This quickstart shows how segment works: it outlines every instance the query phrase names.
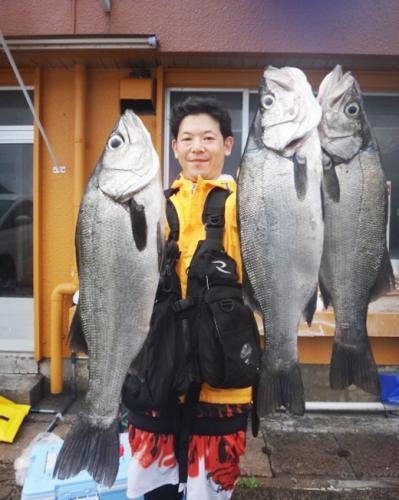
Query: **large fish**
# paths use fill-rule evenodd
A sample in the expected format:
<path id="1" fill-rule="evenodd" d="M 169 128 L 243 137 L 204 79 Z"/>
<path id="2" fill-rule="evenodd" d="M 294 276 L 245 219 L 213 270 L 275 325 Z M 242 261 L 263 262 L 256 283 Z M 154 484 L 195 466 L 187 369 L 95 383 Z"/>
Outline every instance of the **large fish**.
<path id="1" fill-rule="evenodd" d="M 370 347 L 366 325 L 367 312 L 369 301 L 395 285 L 386 242 L 387 195 L 385 178 L 381 165 L 376 143 L 372 135 L 357 82 L 349 72 L 344 74 L 339 65 L 325 77 L 320 86 L 318 96 L 323 112 L 319 128 L 320 139 L 323 151 L 323 183 L 325 222 L 325 240 L 320 272 L 320 286 L 325 305 L 331 302 L 335 310 L 336 328 L 330 370 L 330 384 L 333 389 L 342 389 L 353 384 L 371 393 L 379 394 L 380 388 L 377 369 Z"/>
<path id="2" fill-rule="evenodd" d="M 79 334 L 79 324 L 82 326 L 84 338 L 71 337 L 71 347 L 77 350 L 87 349 L 89 356 L 89 383 L 86 398 L 88 412 L 81 414 L 67 436 L 56 462 L 54 474 L 63 480 L 86 469 L 96 481 L 109 486 L 114 482 L 119 466 L 119 439 L 117 417 L 122 386 L 130 364 L 141 348 L 147 334 L 159 277 L 159 267 L 163 244 L 164 200 L 161 185 L 158 157 L 153 147 L 150 136 L 140 119 L 131 111 L 126 111 L 117 123 L 108 140 L 101 157 L 90 179 L 81 204 L 76 231 L 76 244 L 80 285 L 78 310 L 73 322 L 72 335 Z"/>
<path id="3" fill-rule="evenodd" d="M 264 73 L 260 88 L 258 109 L 251 128 L 240 168 L 238 182 L 238 217 L 244 273 L 244 286 L 247 299 L 262 315 L 265 330 L 266 346 L 263 354 L 257 401 L 259 416 L 271 413 L 283 405 L 293 414 L 303 414 L 305 410 L 304 392 L 297 352 L 297 336 L 298 324 L 303 312 L 310 323 L 315 307 L 316 291 L 323 240 L 323 228 L 321 194 L 321 180 L 322 176 L 321 153 L 317 129 L 321 116 L 321 110 L 303 73 L 298 68 L 281 68 L 268 67 Z"/>

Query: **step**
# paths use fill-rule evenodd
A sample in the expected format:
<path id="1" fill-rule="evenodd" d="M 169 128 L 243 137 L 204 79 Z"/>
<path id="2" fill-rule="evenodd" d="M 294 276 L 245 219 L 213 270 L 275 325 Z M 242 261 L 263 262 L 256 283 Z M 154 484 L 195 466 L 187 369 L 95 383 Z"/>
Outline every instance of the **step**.
<path id="1" fill-rule="evenodd" d="M 40 374 L 0 374 L 0 394 L 15 403 L 22 404 L 28 404 L 32 406 L 36 404 L 42 398 L 43 390 L 43 383 L 44 377 Z"/>
<path id="2" fill-rule="evenodd" d="M 39 371 L 37 362 L 34 358 L 34 354 L 31 352 L 29 352 L 0 351 L 0 374 L 37 374 Z"/>
<path id="3" fill-rule="evenodd" d="M 317 479 L 311 478 L 307 479 L 287 477 L 288 478 L 275 478 L 269 479 L 253 477 L 247 478 L 242 478 L 233 495 L 231 500 L 255 500 L 259 499 L 266 500 L 333 500 L 337 499 L 358 500 L 397 500 L 399 497 L 399 480 L 397 479 L 353 480 L 321 479 Z"/>

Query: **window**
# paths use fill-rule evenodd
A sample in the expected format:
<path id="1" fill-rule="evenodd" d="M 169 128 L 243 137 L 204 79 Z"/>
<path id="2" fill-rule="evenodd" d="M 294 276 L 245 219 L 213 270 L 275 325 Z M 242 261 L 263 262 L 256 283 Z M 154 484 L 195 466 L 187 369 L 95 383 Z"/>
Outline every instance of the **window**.
<path id="1" fill-rule="evenodd" d="M 23 95 L 19 88 L 0 88 L 0 350 L 23 351 L 33 351 L 33 206 L 32 198 L 33 190 L 33 118 Z M 28 91 L 33 100 L 33 90 Z"/>
<path id="2" fill-rule="evenodd" d="M 10 88 L 2 88 L 0 91 L 0 126 L 15 126 L 19 125 L 32 127 L 33 122 L 32 115 L 28 107 L 24 96 L 21 90 Z M 33 101 L 33 90 L 28 90 L 31 100 Z"/>
<path id="3" fill-rule="evenodd" d="M 388 221 L 388 230 L 387 234 L 391 259 L 399 263 L 399 164 L 398 160 L 399 156 L 399 95 L 390 95 L 366 94 L 364 97 L 365 105 L 368 117 L 379 147 L 381 159 L 387 180 L 390 184 L 389 208 Z"/>

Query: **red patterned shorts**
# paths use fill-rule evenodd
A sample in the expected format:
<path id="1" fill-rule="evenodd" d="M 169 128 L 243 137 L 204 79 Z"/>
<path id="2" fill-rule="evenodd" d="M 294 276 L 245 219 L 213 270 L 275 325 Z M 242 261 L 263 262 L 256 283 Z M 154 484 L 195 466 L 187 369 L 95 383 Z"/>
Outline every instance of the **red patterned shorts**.
<path id="1" fill-rule="evenodd" d="M 245 451 L 245 429 L 237 432 L 223 435 L 194 435 L 190 437 L 188 452 L 188 467 L 187 498 L 193 498 L 226 499 L 230 497 L 240 473 L 239 460 Z M 157 434 L 136 428 L 129 425 L 129 436 L 132 452 L 132 462 L 129 473 L 128 490 L 129 498 L 138 497 L 144 493 L 168 483 L 173 484 L 178 484 L 178 466 L 174 451 L 174 434 Z M 250 405 L 220 405 L 200 403 L 198 407 L 197 418 L 215 419 L 231 417 L 248 412 Z"/>

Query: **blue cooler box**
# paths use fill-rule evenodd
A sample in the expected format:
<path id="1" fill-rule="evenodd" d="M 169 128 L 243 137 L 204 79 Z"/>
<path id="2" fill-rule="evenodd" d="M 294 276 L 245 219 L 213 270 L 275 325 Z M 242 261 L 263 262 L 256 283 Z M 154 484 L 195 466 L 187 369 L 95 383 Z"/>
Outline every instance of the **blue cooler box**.
<path id="1" fill-rule="evenodd" d="M 116 500 L 126 500 L 127 478 L 128 465 L 131 457 L 128 439 L 128 433 L 124 433 L 120 435 L 120 442 L 123 447 L 123 454 L 120 459 L 120 463 L 118 473 L 115 482 L 111 488 L 106 487 L 95 482 L 89 474 L 85 471 L 80 472 L 79 474 L 67 480 L 53 479 L 53 471 L 57 455 L 63 443 L 51 444 L 36 444 L 32 449 L 30 459 L 30 464 L 27 475 L 24 482 L 22 493 L 21 500 L 69 500 L 80 499 L 93 500 L 97 499 Z"/>
<path id="2" fill-rule="evenodd" d="M 385 372 L 379 374 L 380 381 L 381 385 L 381 399 L 382 403 L 395 404 L 399 405 L 399 372 Z"/>

